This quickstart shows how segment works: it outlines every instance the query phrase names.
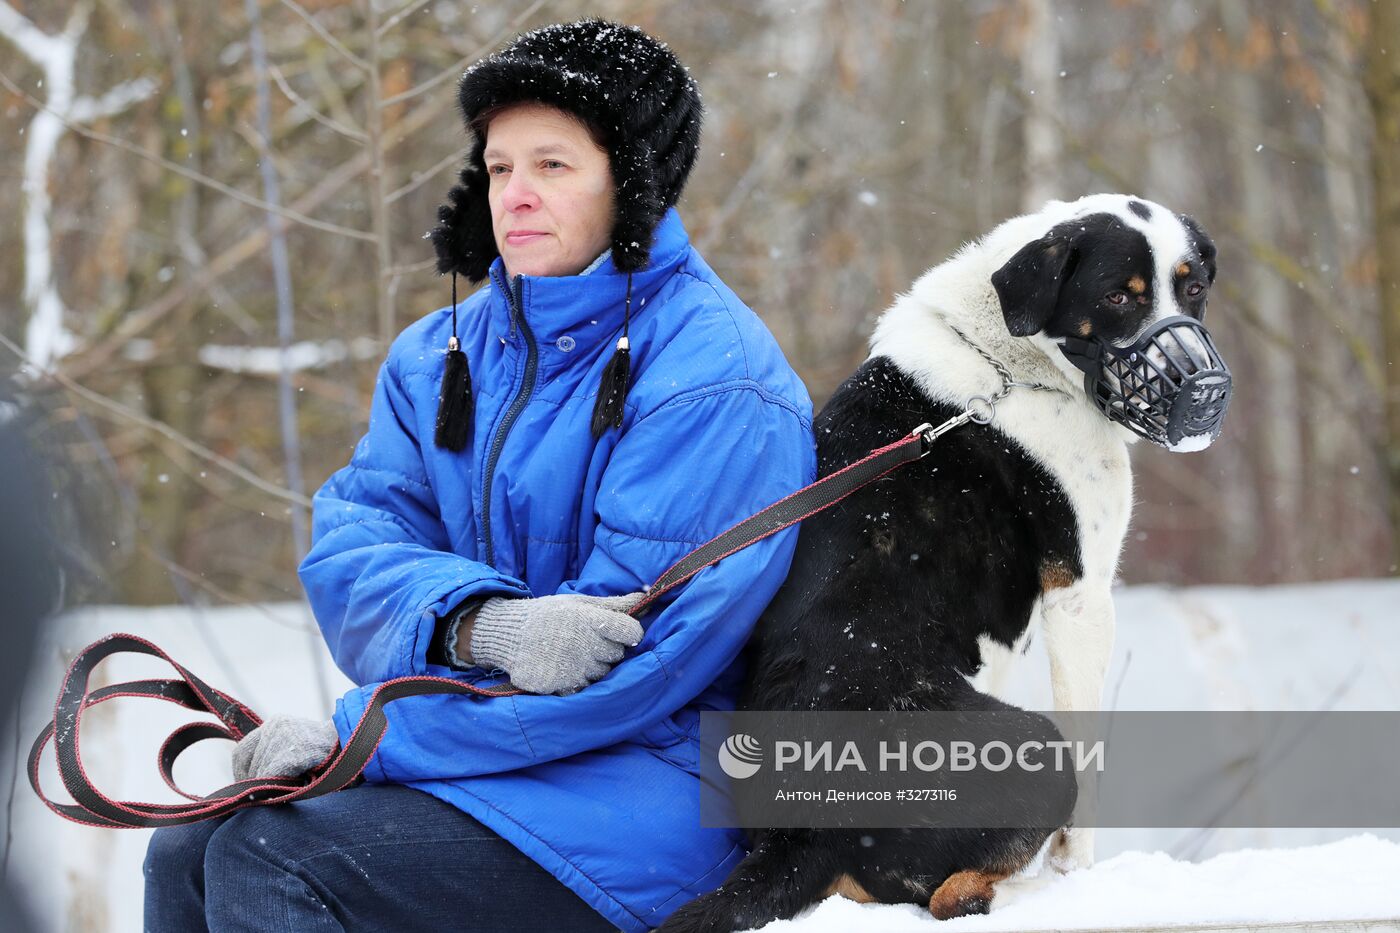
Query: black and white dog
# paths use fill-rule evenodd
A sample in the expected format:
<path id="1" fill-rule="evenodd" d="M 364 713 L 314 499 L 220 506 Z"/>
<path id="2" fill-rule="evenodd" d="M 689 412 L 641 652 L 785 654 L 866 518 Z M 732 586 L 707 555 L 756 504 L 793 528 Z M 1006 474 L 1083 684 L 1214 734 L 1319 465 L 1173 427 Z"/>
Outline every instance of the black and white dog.
<path id="1" fill-rule="evenodd" d="M 1057 203 L 1007 221 L 926 274 L 880 318 L 869 358 L 834 394 L 815 422 L 820 474 L 828 475 L 927 422 L 937 425 L 971 408 L 984 417 L 995 400 L 990 423 L 967 423 L 936 440 L 928 456 L 868 485 L 836 507 L 804 521 L 789 578 L 755 630 L 743 710 L 922 710 L 1007 708 L 969 683 L 981 667 L 1005 664 L 1037 615 L 1046 638 L 1054 703 L 1060 710 L 1097 710 L 1113 641 L 1114 607 L 1110 591 L 1132 507 L 1128 444 L 1143 436 L 1175 450 L 1200 449 L 1217 436 L 1229 396 L 1229 374 L 1200 322 L 1216 269 L 1216 247 L 1194 221 L 1144 199 L 1108 194 Z M 771 830 L 753 832 L 753 849 L 720 889 L 685 906 L 661 928 L 667 931 L 726 931 L 756 927 L 794 914 L 832 892 L 864 901 L 925 904 L 939 918 L 987 911 L 997 882 L 1027 866 L 1053 831 L 1042 829 Z M 1064 828 L 1055 832 L 1048 857 L 1061 870 L 1093 861 L 1089 830 Z"/>

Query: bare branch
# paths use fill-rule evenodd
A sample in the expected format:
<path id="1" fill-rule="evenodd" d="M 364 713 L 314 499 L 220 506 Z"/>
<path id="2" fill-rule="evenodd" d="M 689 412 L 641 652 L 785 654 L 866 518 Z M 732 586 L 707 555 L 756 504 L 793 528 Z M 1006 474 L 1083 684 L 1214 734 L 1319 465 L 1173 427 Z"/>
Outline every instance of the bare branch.
<path id="1" fill-rule="evenodd" d="M 463 161 L 472 148 L 469 144 L 448 155 L 426 170 L 414 174 L 411 181 L 396 189 L 385 196 L 385 204 L 391 204 L 415 190 L 428 181 L 436 177 L 437 173 L 450 166 L 455 165 Z"/>
<path id="2" fill-rule="evenodd" d="M 348 360 L 365 361 L 379 358 L 385 350 L 374 337 L 360 336 L 347 341 L 335 338 L 320 341 L 304 340 L 284 346 L 241 346 L 208 344 L 200 347 L 198 357 L 201 364 L 209 368 L 238 373 L 269 375 L 326 367 Z"/>
<path id="3" fill-rule="evenodd" d="M 75 41 L 85 33 L 93 10 L 93 3 L 87 0 L 76 5 L 70 15 L 68 20 L 65 24 L 62 35 L 70 40 Z"/>
<path id="4" fill-rule="evenodd" d="M 429 91 L 447 81 L 460 76 L 462 72 L 505 38 L 517 31 L 520 25 L 547 2 L 547 0 L 537 0 L 482 46 L 462 58 L 430 79 L 406 91 L 380 101 L 379 106 L 383 108 L 411 99 Z"/>
<path id="5" fill-rule="evenodd" d="M 367 138 L 365 133 L 357 128 L 345 126 L 332 118 L 323 114 L 314 106 L 294 91 L 290 86 L 279 68 L 274 65 L 269 65 L 269 73 L 283 94 L 318 123 L 356 142 L 363 143 Z"/>
<path id="6" fill-rule="evenodd" d="M 433 0 L 413 0 L 408 5 L 382 23 L 376 30 L 377 35 L 381 37 L 396 26 L 402 21 L 428 4 Z"/>
<path id="7" fill-rule="evenodd" d="M 255 230 L 217 256 L 193 279 L 176 286 L 146 307 L 123 317 L 115 329 L 96 344 L 67 357 L 70 375 L 80 379 L 105 364 L 124 342 L 153 327 L 192 296 L 207 290 L 218 280 L 260 252 L 265 247 L 269 231 L 265 226 Z M 312 210 L 336 194 L 346 185 L 363 174 L 371 166 L 368 151 L 361 150 L 325 175 L 314 188 L 293 202 L 292 209 L 303 212 Z M 390 151 L 412 138 L 413 134 L 436 121 L 441 113 L 454 103 L 446 96 L 439 96 L 425 102 L 396 124 L 397 131 L 387 145 Z"/>
<path id="8" fill-rule="evenodd" d="M 256 610 L 277 626 L 300 632 L 317 631 L 304 622 L 300 623 L 291 622 L 271 611 L 264 604 L 243 599 L 208 580 L 206 575 L 194 571 L 182 566 L 144 542 L 138 542 L 137 546 L 143 553 L 160 564 L 168 571 L 180 577 L 196 587 L 203 590 L 225 604 Z"/>
<path id="9" fill-rule="evenodd" d="M 52 51 L 58 40 L 41 30 L 29 19 L 17 11 L 5 0 L 0 0 L 0 34 L 10 37 L 15 48 L 33 63 L 41 65 Z"/>
<path id="10" fill-rule="evenodd" d="M 133 104 L 145 99 L 155 92 L 159 86 L 155 80 L 147 77 L 142 77 L 118 85 L 108 91 L 99 98 L 84 96 L 76 99 L 68 111 L 69 118 L 78 123 L 90 123 L 103 117 L 115 115 L 124 111 Z"/>
<path id="11" fill-rule="evenodd" d="M 1360 366 L 1367 381 L 1376 392 L 1384 394 L 1385 375 L 1370 343 L 1354 331 L 1349 323 L 1338 312 L 1333 303 L 1320 293 L 1318 284 L 1311 272 L 1269 243 L 1252 235 L 1242 221 L 1236 219 L 1232 226 L 1233 233 L 1242 239 L 1255 258 L 1290 285 L 1298 284 L 1314 306 L 1337 331 Z"/>
<path id="12" fill-rule="evenodd" d="M 385 153 L 384 110 L 377 105 L 383 90 L 378 66 L 380 61 L 378 23 L 374 0 L 367 1 L 370 58 L 372 65 L 368 72 L 369 89 L 366 120 L 367 146 L 371 160 L 369 176 L 369 195 L 375 239 L 377 318 L 381 341 L 386 348 L 391 344 L 396 332 L 392 294 L 392 279 L 386 280 L 382 273 L 392 265 L 392 247 L 385 187 L 386 162 Z"/>
<path id="13" fill-rule="evenodd" d="M 386 276 L 402 276 L 411 275 L 434 269 L 437 261 L 435 257 L 415 263 L 389 267 L 382 273 Z"/>
<path id="14" fill-rule="evenodd" d="M 53 368 L 44 373 L 78 396 L 108 411 L 160 434 L 196 456 L 225 470 L 259 489 L 283 500 L 308 508 L 311 503 L 308 497 L 298 495 L 283 487 L 266 480 L 239 464 L 213 451 L 169 426 L 108 397 L 85 387 Z M 0 343 L 26 364 L 38 371 L 38 367 L 28 357 L 20 347 L 1 334 Z"/>
<path id="15" fill-rule="evenodd" d="M 780 125 L 769 134 L 763 150 L 757 154 L 718 209 L 708 218 L 705 232 L 697 238 L 698 248 L 703 252 L 708 251 L 726 229 L 730 216 L 744 204 L 752 191 L 770 169 L 777 164 L 786 151 L 786 144 L 795 129 L 798 118 L 810 98 L 825 86 L 815 79 L 821 63 L 827 63 L 834 53 L 829 45 L 819 54 L 813 55 L 799 86 L 805 89 L 802 98 L 786 109 Z"/>
<path id="16" fill-rule="evenodd" d="M 1373 443 L 1368 437 L 1366 412 L 1358 409 L 1354 392 L 1338 384 L 1330 371 L 1325 371 L 1305 354 L 1298 352 L 1298 345 L 1292 335 L 1282 333 L 1270 325 L 1256 305 L 1247 300 L 1242 290 L 1227 282 L 1220 285 L 1234 317 L 1279 350 L 1293 354 L 1296 363 L 1311 385 L 1315 386 L 1336 405 L 1336 410 L 1356 432 L 1358 437 L 1369 445 Z"/>
<path id="17" fill-rule="evenodd" d="M 263 200 L 239 191 L 217 180 L 186 168 L 174 162 L 149 152 L 123 139 L 84 127 L 29 95 L 4 73 L 0 71 L 0 83 L 34 107 L 52 114 L 73 131 L 88 138 L 114 146 L 160 166 L 257 209 L 271 212 L 306 226 L 355 239 L 374 242 L 374 234 L 315 219 L 292 210 L 269 204 Z"/>
<path id="18" fill-rule="evenodd" d="M 292 0 L 280 0 L 283 6 L 291 10 L 304 20 L 326 43 L 358 68 L 368 71 L 370 67 L 369 62 L 357 55 L 337 39 L 308 11 Z"/>

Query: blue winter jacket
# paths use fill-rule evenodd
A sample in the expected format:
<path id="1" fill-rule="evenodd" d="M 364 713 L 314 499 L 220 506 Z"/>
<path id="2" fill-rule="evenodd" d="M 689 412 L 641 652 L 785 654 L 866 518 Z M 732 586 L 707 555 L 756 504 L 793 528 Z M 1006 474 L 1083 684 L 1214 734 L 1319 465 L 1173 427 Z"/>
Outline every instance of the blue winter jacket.
<path id="1" fill-rule="evenodd" d="M 588 427 L 602 372 L 621 333 L 626 279 L 608 260 L 587 276 L 507 278 L 498 258 L 487 285 L 460 305 L 458 331 L 473 374 L 474 412 L 469 447 L 455 454 L 432 443 L 451 309 L 435 310 L 396 338 L 376 383 L 368 431 L 346 467 L 332 475 L 314 497 L 314 543 L 299 573 L 335 661 L 358 686 L 338 701 L 334 719 L 343 742 L 348 737 L 376 686 L 389 678 L 428 674 L 499 683 L 501 672 L 455 672 L 424 660 L 436 619 L 471 597 L 525 597 L 571 592 L 609 596 L 642 590 L 680 557 L 743 518 L 815 479 L 810 399 L 769 332 L 694 251 L 674 210 L 657 229 L 649 267 L 633 276 L 632 372 L 623 425 L 595 441 Z M 497 698 L 427 696 L 403 699 L 388 706 L 389 731 L 365 773 L 368 781 L 409 784 L 455 805 L 506 838 L 625 931 L 655 927 L 682 903 L 718 885 L 744 853 L 739 832 L 699 826 L 698 727 L 700 710 L 732 708 L 741 674 L 737 659 L 753 625 L 787 573 L 797 535 L 791 528 L 703 571 L 641 619 L 647 635 L 607 676 L 574 695 Z"/>

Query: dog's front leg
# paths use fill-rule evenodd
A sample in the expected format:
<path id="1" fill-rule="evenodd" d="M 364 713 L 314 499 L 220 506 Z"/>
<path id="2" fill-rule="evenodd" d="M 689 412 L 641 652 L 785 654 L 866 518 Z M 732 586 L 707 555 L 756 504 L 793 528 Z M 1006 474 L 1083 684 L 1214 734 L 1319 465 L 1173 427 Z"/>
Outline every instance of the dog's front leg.
<path id="1" fill-rule="evenodd" d="M 1069 586 L 1048 591 L 1044 596 L 1043 621 L 1049 658 L 1053 699 L 1057 710 L 1068 712 L 1097 712 L 1101 707 L 1103 687 L 1114 639 L 1114 608 L 1109 586 L 1081 580 Z M 1063 872 L 1092 865 L 1094 857 L 1093 829 L 1084 827 L 1066 827 L 1053 836 L 1047 861 L 1051 868 Z M 1080 793 L 1092 797 L 1097 793 L 1095 772 L 1087 770 L 1080 780 Z"/>

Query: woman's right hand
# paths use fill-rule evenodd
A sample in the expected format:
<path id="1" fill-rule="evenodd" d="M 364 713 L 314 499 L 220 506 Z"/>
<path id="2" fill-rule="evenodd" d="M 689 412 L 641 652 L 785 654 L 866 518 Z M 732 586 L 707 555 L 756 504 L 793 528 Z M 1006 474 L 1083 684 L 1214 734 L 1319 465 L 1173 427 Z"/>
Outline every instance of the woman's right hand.
<path id="1" fill-rule="evenodd" d="M 515 686 L 530 693 L 568 695 L 603 677 L 624 655 L 625 648 L 637 645 L 645 634 L 638 621 L 627 613 L 644 597 L 642 592 L 623 596 L 601 597 L 567 594 L 518 599 L 494 597 L 481 604 L 457 633 L 455 645 L 470 644 L 471 664 L 504 669 Z"/>

